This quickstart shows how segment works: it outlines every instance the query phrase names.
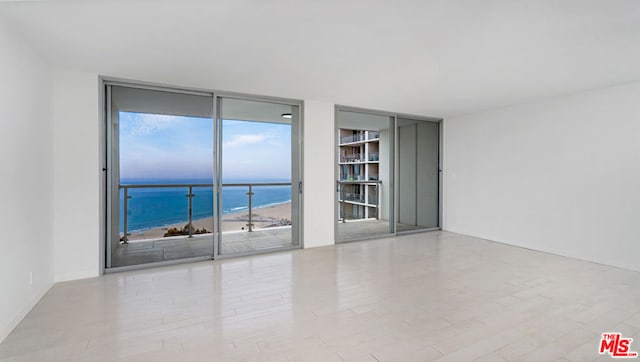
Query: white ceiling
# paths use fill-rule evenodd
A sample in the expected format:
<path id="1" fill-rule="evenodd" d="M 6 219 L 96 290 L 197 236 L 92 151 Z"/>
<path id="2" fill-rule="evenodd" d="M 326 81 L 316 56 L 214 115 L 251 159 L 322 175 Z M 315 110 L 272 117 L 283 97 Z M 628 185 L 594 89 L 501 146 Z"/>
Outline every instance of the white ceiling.
<path id="1" fill-rule="evenodd" d="M 324 100 L 346 105 L 433 116 L 448 116 L 529 101 L 535 99 L 632 81 L 640 79 L 640 0 L 502 0 L 377 1 L 371 0 L 230 0 L 205 1 L 185 0 L 72 1 L 71 0 L 0 2 L 0 19 L 30 42 L 56 65 L 114 76 L 172 84 L 302 99 Z"/>

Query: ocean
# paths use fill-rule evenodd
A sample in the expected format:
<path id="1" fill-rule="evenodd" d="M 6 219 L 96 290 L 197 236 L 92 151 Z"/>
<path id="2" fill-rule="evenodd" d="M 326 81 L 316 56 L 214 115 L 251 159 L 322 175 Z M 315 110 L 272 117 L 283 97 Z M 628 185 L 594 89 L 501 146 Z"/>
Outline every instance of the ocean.
<path id="1" fill-rule="evenodd" d="M 127 215 L 128 219 L 128 231 L 134 232 L 188 221 L 188 187 L 177 187 L 175 188 L 152 188 L 130 189 Z M 255 208 L 291 202 L 291 186 L 262 186 L 253 188 L 252 207 Z M 248 187 L 223 187 L 222 194 L 222 213 L 226 214 L 248 210 Z M 213 187 L 198 187 L 193 189 L 193 220 L 213 216 Z M 149 180 L 130 179 L 120 181 L 124 185 L 141 184 L 210 184 L 212 180 Z M 256 183 L 279 182 L 290 182 L 290 180 L 266 180 L 226 180 L 222 183 Z M 123 190 L 120 190 L 120 215 L 124 215 Z M 124 232 L 124 218 L 120 219 L 120 232 Z"/>

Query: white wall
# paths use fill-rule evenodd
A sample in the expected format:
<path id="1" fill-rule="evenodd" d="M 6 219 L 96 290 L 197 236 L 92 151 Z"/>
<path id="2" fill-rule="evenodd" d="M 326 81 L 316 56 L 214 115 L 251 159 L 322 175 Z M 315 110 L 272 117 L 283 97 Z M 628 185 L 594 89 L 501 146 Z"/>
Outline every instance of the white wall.
<path id="1" fill-rule="evenodd" d="M 307 248 L 334 244 L 335 206 L 334 198 L 336 180 L 334 175 L 335 163 L 334 103 L 306 100 L 304 106 L 304 156 L 304 198 L 303 217 L 304 247 Z"/>
<path id="2" fill-rule="evenodd" d="M 53 148 L 51 134 L 53 130 L 50 114 L 51 104 L 51 86 L 50 71 L 46 63 L 19 38 L 10 33 L 0 25 L 0 157 L 0 337 L 1 342 L 53 284 Z"/>
<path id="3" fill-rule="evenodd" d="M 640 83 L 632 83 L 493 111 L 446 119 L 445 124 L 445 212 L 444 229 L 529 248 L 627 268 L 640 270 L 640 121 Z"/>
<path id="4" fill-rule="evenodd" d="M 100 248 L 101 235 L 100 228 L 101 208 L 100 197 L 101 168 L 103 164 L 100 159 L 101 138 L 100 127 L 99 83 L 98 76 L 94 74 L 56 69 L 53 76 L 54 102 L 53 108 L 55 169 L 54 174 L 55 215 L 55 281 L 63 281 L 99 275 L 101 255 Z"/>

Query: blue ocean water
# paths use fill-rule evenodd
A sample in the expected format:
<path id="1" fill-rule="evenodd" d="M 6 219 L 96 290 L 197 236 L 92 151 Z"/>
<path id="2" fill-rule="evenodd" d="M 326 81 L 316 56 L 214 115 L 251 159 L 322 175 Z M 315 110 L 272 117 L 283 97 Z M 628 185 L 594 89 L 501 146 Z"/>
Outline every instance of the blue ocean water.
<path id="1" fill-rule="evenodd" d="M 151 188 L 129 189 L 129 198 L 127 214 L 129 231 L 136 231 L 188 221 L 188 187 L 176 187 L 174 188 Z M 291 186 L 262 186 L 253 188 L 252 207 L 256 208 L 283 203 L 291 201 Z M 222 194 L 222 213 L 227 214 L 248 209 L 248 187 L 223 187 Z M 193 220 L 213 216 L 213 187 L 198 187 L 193 189 Z M 141 184 L 210 184 L 212 180 L 142 180 L 131 179 L 120 181 L 124 185 Z M 278 182 L 290 182 L 290 180 L 266 180 L 224 180 L 224 183 L 255 183 Z M 120 215 L 124 215 L 123 190 L 120 190 Z M 120 232 L 124 231 L 123 223 L 125 219 L 121 217 L 120 224 Z"/>

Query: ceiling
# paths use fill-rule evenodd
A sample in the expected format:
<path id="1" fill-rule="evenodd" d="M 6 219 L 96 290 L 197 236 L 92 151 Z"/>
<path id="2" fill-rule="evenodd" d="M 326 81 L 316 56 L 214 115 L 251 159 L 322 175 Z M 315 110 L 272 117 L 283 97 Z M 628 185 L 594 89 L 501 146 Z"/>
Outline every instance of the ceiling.
<path id="1" fill-rule="evenodd" d="M 419 1 L 391 0 L 226 0 L 208 1 L 180 0 L 76 1 L 0 1 L 0 20 L 30 43 L 56 66 L 93 72 L 103 75 L 179 85 L 300 99 L 323 100 L 345 105 L 430 116 L 449 116 L 505 106 L 568 93 L 640 80 L 640 2 L 633 0 L 502 0 L 425 0 Z"/>

